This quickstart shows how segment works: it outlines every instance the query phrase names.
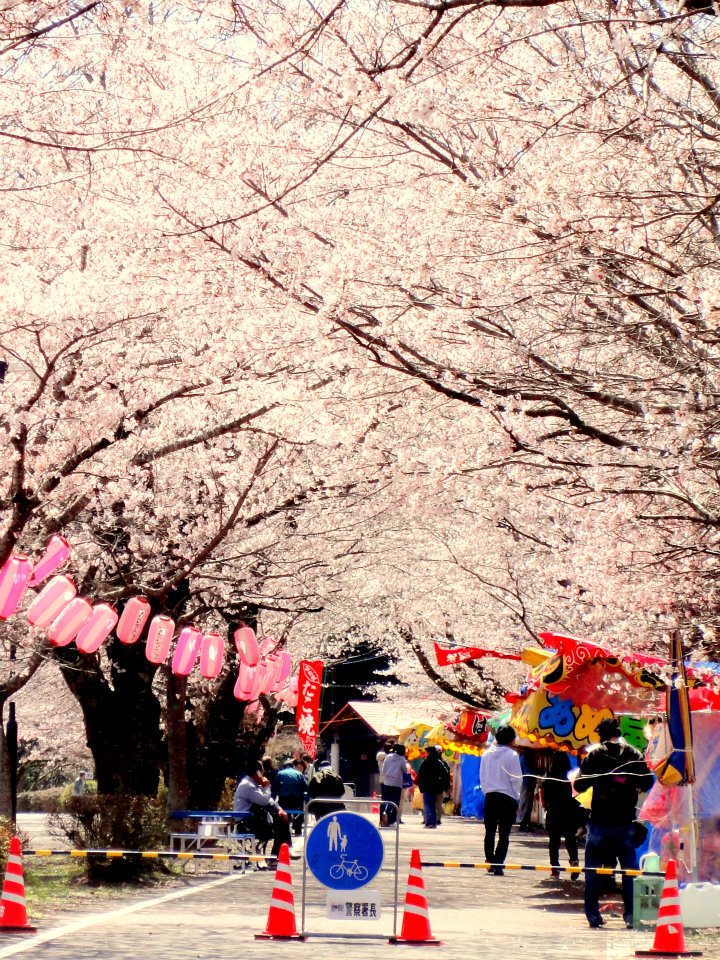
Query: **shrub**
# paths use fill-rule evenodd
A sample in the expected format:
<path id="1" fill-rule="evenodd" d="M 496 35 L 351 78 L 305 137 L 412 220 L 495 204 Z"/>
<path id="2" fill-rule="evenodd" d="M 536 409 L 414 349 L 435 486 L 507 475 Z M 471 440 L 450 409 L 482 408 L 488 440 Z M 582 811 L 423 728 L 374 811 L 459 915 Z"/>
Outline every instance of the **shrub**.
<path id="1" fill-rule="evenodd" d="M 60 810 L 64 811 L 69 809 L 69 805 L 78 798 L 72 795 L 73 783 L 68 783 L 61 789 L 60 796 Z M 89 794 L 93 794 L 97 793 L 97 781 L 85 780 L 85 793 L 81 796 L 86 796 Z"/>
<path id="2" fill-rule="evenodd" d="M 237 780 L 233 779 L 226 779 L 223 788 L 220 798 L 217 805 L 217 810 L 233 810 L 234 796 L 237 785 Z"/>
<path id="3" fill-rule="evenodd" d="M 0 817 L 0 869 L 5 870 L 9 850 L 10 840 L 15 834 L 12 823 L 9 819 Z"/>
<path id="4" fill-rule="evenodd" d="M 166 841 L 166 808 L 164 802 L 145 796 L 87 794 L 80 797 L 69 797 L 64 805 L 64 812 L 50 816 L 49 823 L 51 828 L 64 834 L 73 849 L 107 849 L 140 851 L 156 849 Z M 93 882 L 122 882 L 136 880 L 142 876 L 165 867 L 160 860 L 145 860 L 138 856 L 111 858 L 91 856 L 86 859 L 88 881 Z"/>
<path id="5" fill-rule="evenodd" d="M 61 797 L 64 788 L 60 787 L 55 787 L 41 790 L 18 793 L 17 806 L 19 812 L 29 812 L 58 813 L 61 809 Z"/>

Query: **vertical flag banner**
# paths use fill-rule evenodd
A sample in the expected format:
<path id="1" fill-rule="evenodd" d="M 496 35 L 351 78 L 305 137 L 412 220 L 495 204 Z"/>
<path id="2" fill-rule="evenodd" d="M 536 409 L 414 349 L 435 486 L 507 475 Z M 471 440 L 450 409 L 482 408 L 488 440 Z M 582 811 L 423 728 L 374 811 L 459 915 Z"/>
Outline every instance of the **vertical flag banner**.
<path id="1" fill-rule="evenodd" d="M 301 660 L 299 665 L 298 686 L 298 701 L 296 711 L 296 719 L 298 734 L 304 749 L 313 759 L 316 754 L 316 740 L 318 732 L 320 698 L 322 686 L 323 661 L 319 660 L 315 661 Z"/>
<path id="2" fill-rule="evenodd" d="M 667 711 L 670 751 L 653 771 L 660 782 L 668 787 L 683 784 L 692 784 L 695 780 L 692 733 L 692 725 L 690 713 L 687 682 L 681 641 L 679 631 L 675 631 L 671 640 L 670 658 L 672 665 L 672 676 L 667 693 Z"/>

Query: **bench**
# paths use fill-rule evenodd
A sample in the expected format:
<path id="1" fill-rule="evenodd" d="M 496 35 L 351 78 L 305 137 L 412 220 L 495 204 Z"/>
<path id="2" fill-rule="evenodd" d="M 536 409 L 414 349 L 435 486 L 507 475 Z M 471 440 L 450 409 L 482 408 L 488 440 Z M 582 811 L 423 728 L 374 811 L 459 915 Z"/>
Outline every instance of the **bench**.
<path id="1" fill-rule="evenodd" d="M 243 827 L 238 830 L 235 822 L 246 819 L 247 814 L 234 811 L 203 810 L 176 810 L 169 814 L 170 819 L 198 821 L 196 832 L 184 831 L 170 831 L 170 849 L 183 853 L 196 852 L 206 852 L 223 848 L 229 852 L 249 857 L 258 854 L 255 835 Z M 305 811 L 301 809 L 289 809 L 285 811 L 290 818 L 303 815 Z M 244 867 L 248 861 L 240 860 Z"/>
<path id="2" fill-rule="evenodd" d="M 234 821 L 242 819 L 243 815 L 233 811 L 171 811 L 169 818 L 179 820 L 198 820 L 197 831 L 170 831 L 170 849 L 175 850 L 177 845 L 182 853 L 195 851 L 200 852 L 223 847 L 231 853 L 238 853 L 248 856 L 254 855 L 255 835 L 244 829 L 236 830 Z"/>

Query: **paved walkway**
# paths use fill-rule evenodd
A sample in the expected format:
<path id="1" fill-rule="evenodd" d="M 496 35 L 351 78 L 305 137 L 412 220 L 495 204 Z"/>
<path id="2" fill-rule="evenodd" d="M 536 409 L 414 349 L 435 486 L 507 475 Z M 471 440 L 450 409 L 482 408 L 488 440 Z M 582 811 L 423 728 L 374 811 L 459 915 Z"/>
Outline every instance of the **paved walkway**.
<path id="1" fill-rule="evenodd" d="M 252 939 L 264 929 L 274 876 L 272 872 L 238 873 L 223 864 L 194 873 L 192 864 L 171 893 L 127 895 L 109 910 L 106 905 L 78 916 L 65 915 L 39 916 L 29 903 L 29 913 L 40 929 L 37 939 L 7 934 L 0 939 L 0 959 L 11 956 L 83 960 L 157 960 L 232 960 L 247 953 L 258 960 L 270 960 L 296 952 L 320 960 L 353 960 L 417 949 L 434 950 L 437 957 L 461 960 L 481 954 L 484 960 L 513 960 L 526 950 L 533 960 L 557 960 L 559 956 L 583 960 L 632 958 L 635 950 L 652 946 L 653 932 L 625 930 L 618 899 L 608 901 L 607 924 L 602 930 L 590 930 L 582 913 L 582 881 L 554 880 L 544 872 L 507 870 L 504 877 L 489 876 L 485 870 L 430 868 L 423 870 L 433 935 L 444 942 L 440 947 L 415 948 L 390 946 L 383 940 L 311 938 L 308 942 L 283 944 Z M 437 831 L 424 830 L 417 817 L 408 816 L 400 834 L 400 926 L 411 848 L 419 847 L 423 861 L 482 861 L 482 824 L 447 818 Z M 308 875 L 305 928 L 312 934 L 391 934 L 393 871 L 384 868 L 371 886 L 379 891 L 384 915 L 379 922 L 339 922 L 325 919 L 325 891 Z M 513 833 L 508 862 L 547 863 L 546 836 Z M 720 937 L 687 933 L 688 949 L 703 949 L 708 960 L 720 960 Z M 298 926 L 301 914 L 302 862 L 293 860 L 292 869 Z M 381 831 L 387 846 L 386 867 L 391 862 L 393 831 Z"/>

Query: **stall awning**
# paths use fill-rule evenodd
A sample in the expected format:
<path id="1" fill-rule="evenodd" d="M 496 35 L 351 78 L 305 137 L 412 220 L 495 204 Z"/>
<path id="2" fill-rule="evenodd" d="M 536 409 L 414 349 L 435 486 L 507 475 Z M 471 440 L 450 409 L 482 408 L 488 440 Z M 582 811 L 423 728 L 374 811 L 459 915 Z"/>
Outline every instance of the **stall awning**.
<path id="1" fill-rule="evenodd" d="M 457 711 L 457 704 L 451 701 L 415 700 L 411 706 L 384 702 L 350 701 L 320 729 L 320 736 L 341 729 L 344 723 L 359 719 L 379 738 L 396 738 L 400 732 L 421 722 L 431 727 L 439 725 L 443 720 L 448 719 Z"/>

